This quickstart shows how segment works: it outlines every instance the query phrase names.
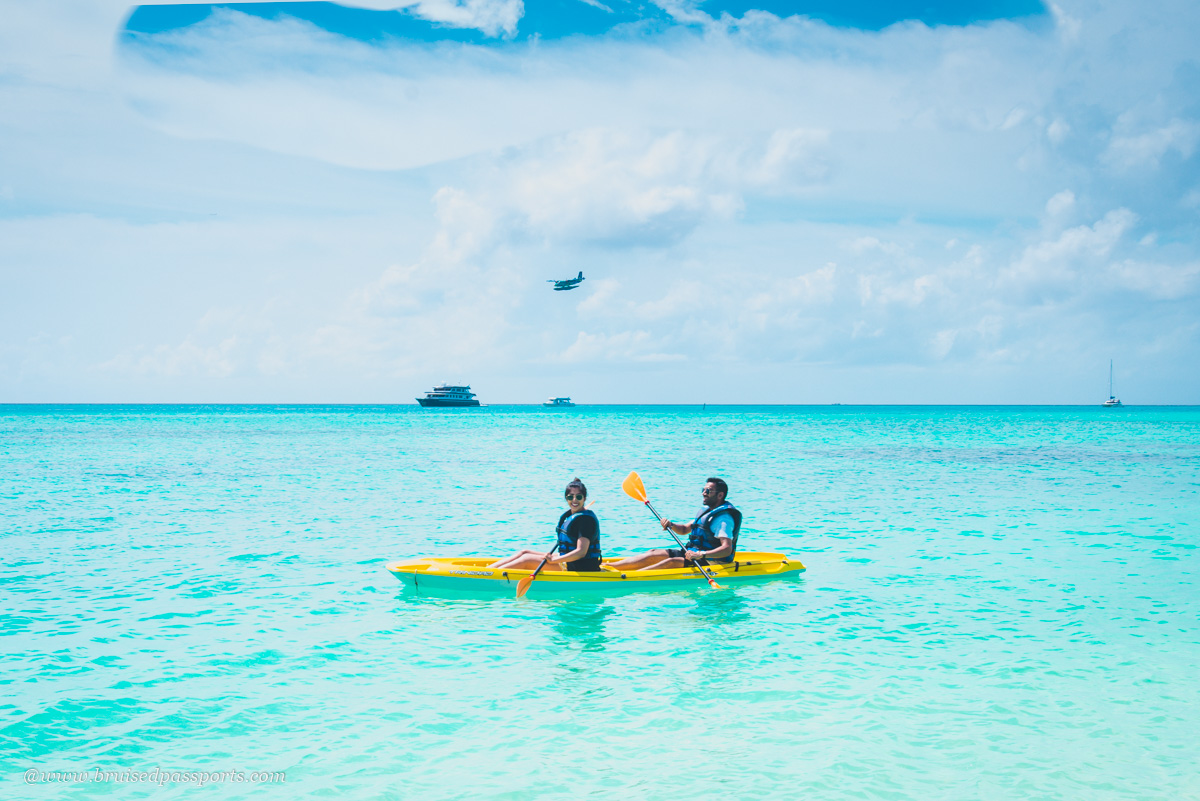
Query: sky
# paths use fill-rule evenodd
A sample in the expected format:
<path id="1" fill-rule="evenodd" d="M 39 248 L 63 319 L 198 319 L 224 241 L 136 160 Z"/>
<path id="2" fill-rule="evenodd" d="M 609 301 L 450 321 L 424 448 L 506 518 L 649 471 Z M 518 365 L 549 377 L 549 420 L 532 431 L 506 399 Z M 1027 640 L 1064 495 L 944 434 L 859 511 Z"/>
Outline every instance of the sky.
<path id="1" fill-rule="evenodd" d="M 441 381 L 470 383 L 485 403 L 536 403 L 559 394 L 583 403 L 797 403 L 1097 404 L 1107 396 L 1111 359 L 1116 393 L 1128 404 L 1200 404 L 1200 57 L 1200 5 L 1193 2 L 898 2 L 747 0 L 446 0 L 133 6 L 112 0 L 0 1 L 0 402 L 406 403 Z M 576 291 L 554 292 L 547 281 L 585 273 Z"/>

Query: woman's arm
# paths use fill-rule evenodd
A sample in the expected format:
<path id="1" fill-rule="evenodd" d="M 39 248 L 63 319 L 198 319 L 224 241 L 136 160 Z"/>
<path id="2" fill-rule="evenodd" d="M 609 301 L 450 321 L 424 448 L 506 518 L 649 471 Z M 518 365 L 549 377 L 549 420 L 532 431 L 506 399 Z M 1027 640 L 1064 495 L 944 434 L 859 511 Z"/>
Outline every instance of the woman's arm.
<path id="1" fill-rule="evenodd" d="M 552 563 L 564 563 L 576 561 L 587 553 L 590 547 L 590 540 L 586 537 L 578 537 L 575 549 L 565 554 L 555 553 L 547 560 Z"/>

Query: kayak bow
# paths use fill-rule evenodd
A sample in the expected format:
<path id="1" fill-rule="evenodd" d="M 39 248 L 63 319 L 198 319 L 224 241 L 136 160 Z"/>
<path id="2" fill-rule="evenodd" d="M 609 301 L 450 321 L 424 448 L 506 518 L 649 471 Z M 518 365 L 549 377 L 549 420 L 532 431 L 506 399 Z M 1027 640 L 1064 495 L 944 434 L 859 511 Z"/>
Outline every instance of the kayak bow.
<path id="1" fill-rule="evenodd" d="M 513 593 L 518 582 L 532 574 L 533 570 L 495 569 L 487 567 L 496 558 L 429 557 L 388 563 L 385 567 L 402 583 L 417 590 Z M 542 571 L 528 590 L 532 596 L 549 597 L 580 592 L 620 592 L 661 589 L 695 588 L 702 572 L 693 567 L 662 570 L 577 572 L 573 571 Z M 730 564 L 711 564 L 706 568 L 720 582 L 744 583 L 781 578 L 797 577 L 807 569 L 803 564 L 780 553 L 745 552 Z"/>

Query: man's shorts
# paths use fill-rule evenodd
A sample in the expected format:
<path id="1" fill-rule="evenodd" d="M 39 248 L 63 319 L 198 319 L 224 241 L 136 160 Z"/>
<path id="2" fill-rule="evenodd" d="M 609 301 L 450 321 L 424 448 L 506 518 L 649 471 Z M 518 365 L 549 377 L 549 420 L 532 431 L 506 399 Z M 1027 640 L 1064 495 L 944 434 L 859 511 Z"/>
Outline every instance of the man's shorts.
<path id="1" fill-rule="evenodd" d="M 581 572 L 599 572 L 601 569 L 601 561 L 599 557 L 593 557 L 589 558 L 585 557 L 566 564 L 564 566 L 566 570 Z"/>
<path id="2" fill-rule="evenodd" d="M 733 562 L 733 556 L 710 559 L 706 558 L 702 560 L 704 565 L 715 564 L 727 564 Z M 684 558 L 685 552 L 683 549 L 667 549 L 667 555 L 671 558 Z M 685 559 L 685 566 L 694 566 L 692 560 Z"/>

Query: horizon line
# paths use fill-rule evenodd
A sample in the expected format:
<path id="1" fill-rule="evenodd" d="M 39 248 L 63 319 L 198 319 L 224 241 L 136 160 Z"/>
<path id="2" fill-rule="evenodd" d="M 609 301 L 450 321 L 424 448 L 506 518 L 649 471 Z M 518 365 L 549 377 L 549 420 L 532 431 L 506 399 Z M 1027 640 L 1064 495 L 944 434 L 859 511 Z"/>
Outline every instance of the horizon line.
<path id="1" fill-rule="evenodd" d="M 572 407 L 561 407 L 557 410 L 574 408 L 651 406 L 662 407 L 776 407 L 789 408 L 844 407 L 966 407 L 989 408 L 1004 407 L 1019 408 L 1042 407 L 1083 408 L 1187 408 L 1200 406 L 1200 402 L 1192 403 L 1146 403 L 1134 404 L 1124 403 L 1119 407 L 1106 407 L 1101 403 L 1067 403 L 1045 402 L 1012 403 L 926 402 L 832 402 L 816 403 L 686 402 L 674 403 L 652 402 L 619 402 L 615 403 L 577 403 Z M 417 409 L 432 411 L 484 409 L 498 407 L 548 408 L 542 402 L 492 403 L 459 407 L 423 407 L 414 402 L 332 401 L 328 402 L 290 401 L 16 401 L 0 401 L 0 407 L 21 406 L 240 406 L 341 407 L 380 406 Z"/>

